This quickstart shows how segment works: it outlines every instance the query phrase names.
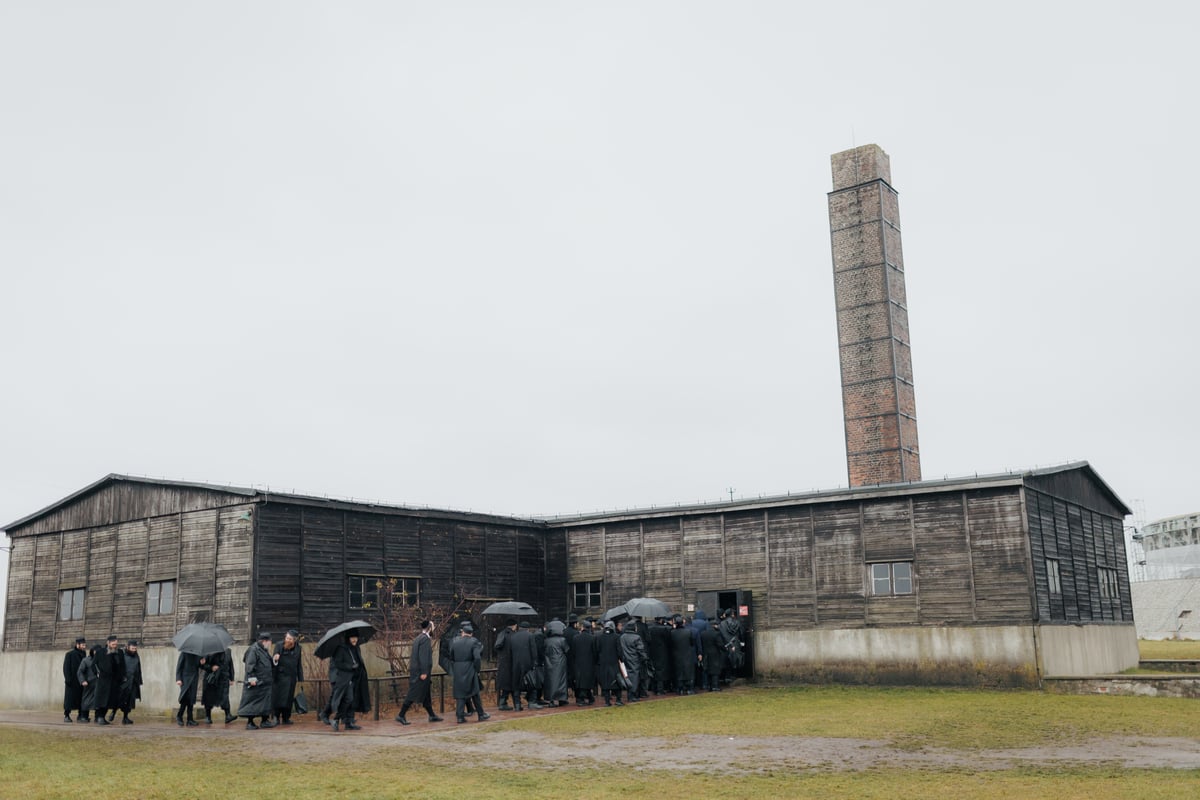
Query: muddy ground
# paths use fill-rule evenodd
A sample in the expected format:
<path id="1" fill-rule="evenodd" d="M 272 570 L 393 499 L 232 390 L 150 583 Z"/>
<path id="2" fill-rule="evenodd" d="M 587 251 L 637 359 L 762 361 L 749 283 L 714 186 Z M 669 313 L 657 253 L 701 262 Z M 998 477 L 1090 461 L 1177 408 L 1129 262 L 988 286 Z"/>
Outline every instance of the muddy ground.
<path id="1" fill-rule="evenodd" d="M 428 723 L 422 713 L 410 713 L 411 726 L 403 727 L 387 716 L 379 721 L 361 720 L 362 731 L 334 733 L 310 715 L 298 716 L 296 725 L 268 730 L 245 730 L 244 721 L 178 728 L 165 714 L 150 717 L 135 711 L 133 725 L 102 726 L 64 723 L 60 715 L 47 712 L 0 711 L 0 725 L 39 728 L 75 738 L 106 736 L 153 739 L 160 744 L 166 736 L 191 749 L 205 739 L 217 750 L 237 748 L 276 761 L 310 763 L 376 754 L 401 759 L 406 751 L 451 750 L 467 762 L 504 764 L 510 768 L 543 769 L 569 762 L 577 767 L 612 765 L 681 772 L 712 771 L 741 774 L 754 772 L 902 768 L 990 770 L 1028 766 L 1049 767 L 1070 765 L 1189 769 L 1200 769 L 1200 738 L 1106 737 L 1024 749 L 952 750 L 941 748 L 900 749 L 884 741 L 811 737 L 777 737 L 693 735 L 669 738 L 592 735 L 568 739 L 497 725 L 505 720 L 561 713 L 605 713 L 601 710 L 569 707 L 517 713 L 491 712 L 491 721 L 456 724 L 452 712 L 444 722 Z M 650 702 L 673 702 L 679 699 L 661 697 Z"/>

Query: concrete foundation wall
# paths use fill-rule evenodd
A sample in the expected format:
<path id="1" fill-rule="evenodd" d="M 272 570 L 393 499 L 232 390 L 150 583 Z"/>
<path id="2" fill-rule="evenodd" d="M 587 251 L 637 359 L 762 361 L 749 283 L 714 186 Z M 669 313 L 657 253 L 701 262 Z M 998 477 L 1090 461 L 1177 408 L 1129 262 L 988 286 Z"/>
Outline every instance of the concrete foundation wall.
<path id="1" fill-rule="evenodd" d="M 62 669 L 65 652 L 34 651 L 30 652 L 0 652 L 0 709 L 42 709 L 61 708 L 64 692 Z M 178 688 L 175 684 L 175 668 L 178 652 L 173 648 L 139 648 L 143 675 L 142 698 L 137 705 L 147 713 L 160 713 L 178 708 Z M 231 649 L 236 665 L 239 682 L 230 688 L 231 704 L 235 710 L 240 700 L 242 672 L 241 662 L 246 646 L 236 646 Z"/>
<path id="2" fill-rule="evenodd" d="M 1037 685 L 1036 652 L 1032 626 L 1012 626 L 970 627 L 914 627 L 798 630 L 756 632 L 754 640 L 756 667 L 761 677 L 788 680 L 912 684 L 986 685 L 1010 686 Z"/>
<path id="3" fill-rule="evenodd" d="M 1004 686 L 1034 686 L 1042 675 L 1109 675 L 1138 665 L 1137 635 L 1133 624 L 1125 625 L 1048 626 L 1021 625 L 966 627 L 915 627 L 757 631 L 754 640 L 757 674 L 767 679 L 831 682 Z"/>
<path id="4" fill-rule="evenodd" d="M 1138 665 L 1139 657 L 1136 627 L 1131 623 L 1123 625 L 1072 625 L 1040 626 L 1038 630 L 1044 676 L 1080 676 L 1113 674 Z"/>

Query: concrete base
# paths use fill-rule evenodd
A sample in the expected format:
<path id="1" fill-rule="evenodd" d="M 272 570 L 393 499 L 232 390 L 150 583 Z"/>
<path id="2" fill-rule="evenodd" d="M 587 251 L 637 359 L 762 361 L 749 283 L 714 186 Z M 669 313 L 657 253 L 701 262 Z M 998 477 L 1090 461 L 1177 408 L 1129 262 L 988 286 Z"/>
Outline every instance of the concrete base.
<path id="1" fill-rule="evenodd" d="M 1131 625 L 1048 626 L 1026 625 L 963 627 L 912 627 L 757 631 L 754 640 L 757 674 L 767 679 L 821 682 L 918 685 L 1035 686 L 1043 675 L 1090 675 L 1109 674 L 1138 665 L 1136 631 Z"/>
<path id="2" fill-rule="evenodd" d="M 65 652 L 0 652 L 0 709 L 38 709 L 61 708 L 64 694 L 64 683 L 62 668 Z M 161 713 L 178 708 L 178 688 L 175 684 L 175 668 L 178 652 L 173 648 L 139 648 L 138 653 L 142 662 L 143 684 L 138 708 L 147 713 Z M 242 678 L 242 660 L 246 646 L 231 647 L 238 679 Z M 241 683 L 237 682 L 230 689 L 231 704 L 235 711 L 240 700 Z"/>

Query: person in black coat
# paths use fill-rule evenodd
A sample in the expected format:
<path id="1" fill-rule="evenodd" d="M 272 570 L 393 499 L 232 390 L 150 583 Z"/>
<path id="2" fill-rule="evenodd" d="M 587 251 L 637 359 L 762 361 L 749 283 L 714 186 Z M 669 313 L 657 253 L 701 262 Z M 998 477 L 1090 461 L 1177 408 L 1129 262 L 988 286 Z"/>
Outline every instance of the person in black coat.
<path id="1" fill-rule="evenodd" d="M 530 708 L 540 708 L 545 707 L 536 702 L 536 689 L 529 689 L 524 686 L 524 678 L 537 664 L 537 653 L 536 644 L 529 629 L 529 625 L 526 621 L 514 632 L 509 635 L 507 644 L 509 663 L 510 687 L 513 697 L 515 711 L 522 711 L 521 696 L 523 688 L 526 693 L 526 699 Z"/>
<path id="2" fill-rule="evenodd" d="M 590 620 L 582 623 L 573 645 L 575 652 L 574 664 L 575 672 L 574 676 L 576 697 L 576 706 L 592 705 L 595 701 L 596 670 L 594 638 L 592 633 Z"/>
<path id="3" fill-rule="evenodd" d="M 604 622 L 602 633 L 594 639 L 593 645 L 595 653 L 597 678 L 606 707 L 613 705 L 611 697 L 614 688 L 616 691 L 616 705 L 625 705 L 621 700 L 619 677 L 620 649 L 619 638 L 615 630 L 615 625 L 612 621 Z"/>
<path id="4" fill-rule="evenodd" d="M 231 712 L 229 692 L 235 680 L 236 674 L 234 663 L 230 649 L 205 655 L 205 668 L 201 691 L 201 701 L 205 714 L 205 723 L 212 724 L 211 712 L 214 707 L 220 707 L 225 713 L 225 725 L 232 722 L 239 717 Z"/>
<path id="5" fill-rule="evenodd" d="M 63 709 L 64 713 L 64 722 L 73 722 L 71 715 L 72 710 L 76 712 L 76 721 L 81 721 L 86 717 L 82 710 L 83 688 L 79 681 L 77 674 L 81 663 L 87 656 L 86 640 L 81 637 L 76 639 L 73 648 L 66 652 L 63 663 L 64 693 Z"/>
<path id="6" fill-rule="evenodd" d="M 95 693 L 96 724 L 107 725 L 112 721 L 119 706 L 119 688 L 124 674 L 124 656 L 118 648 L 118 638 L 114 635 L 109 635 L 106 641 L 106 650 L 99 653 L 95 660 L 97 674 Z"/>
<path id="7" fill-rule="evenodd" d="M 674 626 L 670 632 L 671 650 L 674 676 L 675 690 L 680 695 L 693 694 L 693 678 L 696 661 L 696 657 L 692 631 L 681 617 L 676 617 L 673 622 Z"/>
<path id="8" fill-rule="evenodd" d="M 292 725 L 291 717 L 297 684 L 304 680 L 301 646 L 298 641 L 299 633 L 295 630 L 289 630 L 285 635 L 284 641 L 276 645 L 274 652 L 273 695 L 273 707 L 276 724 Z"/>
<path id="9" fill-rule="evenodd" d="M 504 625 L 497 633 L 494 644 L 497 668 L 496 681 L 498 696 L 498 711 L 512 711 L 513 707 L 509 705 L 509 698 L 514 696 L 511 659 L 509 657 L 509 638 L 517 629 L 517 622 L 514 618 L 505 619 Z M 519 694 L 515 698 L 519 704 Z"/>
<path id="10" fill-rule="evenodd" d="M 483 711 L 480 695 L 481 688 L 479 677 L 482 653 L 482 643 L 472 636 L 474 630 L 470 621 L 465 621 L 460 624 L 460 634 L 451 642 L 449 650 L 449 660 L 453 682 L 453 692 L 456 703 L 456 716 L 458 724 L 465 723 L 468 701 L 472 702 L 480 722 L 489 719 L 490 715 Z"/>
<path id="11" fill-rule="evenodd" d="M 567 671 L 568 687 L 578 701 L 579 697 L 575 682 L 575 639 L 579 632 L 578 616 L 573 613 L 568 615 L 567 627 L 563 633 L 567 641 L 567 660 L 566 665 Z"/>
<path id="12" fill-rule="evenodd" d="M 659 695 L 664 693 L 671 681 L 671 671 L 670 652 L 671 648 L 670 635 L 670 629 L 665 623 L 665 618 L 659 617 L 648 628 L 649 639 L 648 650 L 650 660 L 653 665 L 653 676 L 651 685 L 647 690 Z"/>
<path id="13" fill-rule="evenodd" d="M 421 622 L 421 631 L 412 641 L 410 648 L 409 663 L 410 671 L 408 692 L 395 721 L 403 725 L 411 724 L 406 718 L 407 711 L 414 705 L 421 705 L 426 710 L 429 722 L 439 722 L 443 719 L 434 712 L 431 701 L 431 682 L 433 661 L 432 648 L 432 634 L 435 626 L 431 620 L 426 619 Z"/>
<path id="14" fill-rule="evenodd" d="M 129 716 L 130 712 L 135 708 L 137 700 L 141 698 L 140 688 L 143 682 L 140 658 L 138 654 L 138 644 L 136 640 L 129 640 L 123 653 L 124 665 L 123 677 L 119 689 L 119 706 L 122 713 L 122 724 L 128 725 L 133 723 Z"/>
<path id="15" fill-rule="evenodd" d="M 339 723 L 349 730 L 360 730 L 362 726 L 356 725 L 356 714 L 369 710 L 369 686 L 367 686 L 367 674 L 358 643 L 360 634 L 355 630 L 350 630 L 345 634 L 345 638 L 335 651 L 331 659 L 331 675 L 335 668 L 337 679 L 333 686 L 333 696 L 330 702 L 335 712 L 331 727 L 335 732 L 339 730 Z"/>
<path id="16" fill-rule="evenodd" d="M 539 679 L 532 696 L 533 700 L 530 704 L 530 708 L 545 707 L 550 705 L 545 694 L 546 650 L 546 634 L 544 625 L 531 626 L 531 633 L 535 646 L 536 658 L 535 662 L 536 674 Z"/>
<path id="17" fill-rule="evenodd" d="M 714 619 L 709 627 L 700 633 L 700 637 L 702 652 L 701 659 L 702 673 L 704 680 L 702 685 L 710 691 L 720 691 L 719 685 L 721 672 L 724 666 L 724 651 L 718 627 L 720 620 Z"/>
<path id="18" fill-rule="evenodd" d="M 255 643 L 248 647 L 243 657 L 245 682 L 237 715 L 247 718 L 246 729 L 271 728 L 275 726 L 270 719 L 272 711 L 272 690 L 274 667 L 273 658 L 270 651 L 271 645 L 271 635 L 267 632 L 260 632 Z M 255 717 L 261 717 L 261 725 L 255 723 Z"/>
<path id="19" fill-rule="evenodd" d="M 547 625 L 546 646 L 545 679 L 543 690 L 543 695 L 551 707 L 563 706 L 568 703 L 570 681 L 568 668 L 570 645 L 565 635 L 567 629 L 564 623 L 556 619 Z"/>
<path id="20" fill-rule="evenodd" d="M 186 725 L 191 726 L 196 726 L 193 716 L 193 707 L 196 701 L 200 670 L 204 667 L 204 659 L 196 654 L 180 652 L 177 658 L 176 671 L 176 684 L 179 688 L 178 699 L 179 707 L 175 716 L 176 723 L 180 726 L 184 726 L 184 715 L 186 711 Z"/>
<path id="21" fill-rule="evenodd" d="M 81 707 L 77 722 L 88 722 L 90 712 L 96 708 L 96 687 L 98 679 L 98 672 L 95 665 L 100 655 L 98 646 L 93 646 L 81 662 L 76 673 L 77 679 L 82 688 Z"/>
<path id="22" fill-rule="evenodd" d="M 644 640 L 632 621 L 625 625 L 619 638 L 621 653 L 621 660 L 625 665 L 629 683 L 628 696 L 629 702 L 637 702 L 640 692 L 640 683 L 643 672 L 648 661 L 648 656 Z M 620 691 L 616 693 L 619 700 Z"/>

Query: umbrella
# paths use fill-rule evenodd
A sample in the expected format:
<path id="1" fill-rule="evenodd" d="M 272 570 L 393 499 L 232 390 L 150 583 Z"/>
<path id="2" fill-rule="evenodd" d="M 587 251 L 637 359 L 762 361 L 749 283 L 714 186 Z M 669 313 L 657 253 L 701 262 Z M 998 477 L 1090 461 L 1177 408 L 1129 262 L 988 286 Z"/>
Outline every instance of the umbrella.
<path id="1" fill-rule="evenodd" d="M 180 652 L 202 656 L 223 651 L 232 645 L 234 640 L 225 627 L 221 624 L 206 622 L 199 622 L 186 625 L 173 637 L 172 642 Z"/>
<path id="2" fill-rule="evenodd" d="M 355 620 L 343 623 L 327 631 L 318 642 L 314 652 L 315 657 L 322 659 L 329 658 L 337 647 L 343 640 L 343 634 L 349 631 L 356 631 L 359 638 L 359 644 L 365 644 L 375 634 L 375 627 L 369 623 L 359 620 Z"/>
<path id="3" fill-rule="evenodd" d="M 558 635 L 563 635 L 567 627 L 566 624 L 559 620 L 552 620 L 547 625 L 547 630 L 551 633 Z"/>
<path id="4" fill-rule="evenodd" d="M 673 615 L 668 605 L 659 600 L 654 598 L 637 597 L 627 601 L 624 605 L 624 609 L 630 616 L 648 618 L 668 617 Z"/>
<path id="5" fill-rule="evenodd" d="M 533 616 L 538 616 L 538 612 L 526 603 L 518 601 L 502 601 L 493 603 L 486 608 L 480 613 L 484 615 Z"/>
<path id="6" fill-rule="evenodd" d="M 608 610 L 602 617 L 602 621 L 618 620 L 619 619 L 631 616 L 626 608 L 624 604 Z"/>

